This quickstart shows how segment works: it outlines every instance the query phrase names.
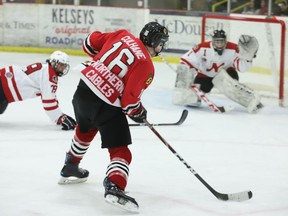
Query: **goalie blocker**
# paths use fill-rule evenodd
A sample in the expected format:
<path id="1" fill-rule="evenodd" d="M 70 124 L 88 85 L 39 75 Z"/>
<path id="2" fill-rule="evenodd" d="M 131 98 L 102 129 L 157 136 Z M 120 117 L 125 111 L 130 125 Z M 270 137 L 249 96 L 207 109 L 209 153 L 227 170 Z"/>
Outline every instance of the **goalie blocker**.
<path id="1" fill-rule="evenodd" d="M 214 85 L 219 91 L 232 100 L 247 108 L 247 112 L 251 113 L 255 112 L 264 106 L 262 104 L 260 101 L 261 99 L 259 95 L 254 90 L 232 78 L 227 74 L 226 70 L 222 69 L 217 76 L 216 75 L 212 81 Z"/>

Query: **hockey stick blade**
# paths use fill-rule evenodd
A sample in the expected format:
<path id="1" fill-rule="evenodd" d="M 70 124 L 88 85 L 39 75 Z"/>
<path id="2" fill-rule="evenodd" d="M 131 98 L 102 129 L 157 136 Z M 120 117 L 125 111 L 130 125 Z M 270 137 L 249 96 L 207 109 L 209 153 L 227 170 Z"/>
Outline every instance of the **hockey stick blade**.
<path id="1" fill-rule="evenodd" d="M 229 112 L 235 108 L 233 105 L 227 105 L 223 106 L 218 107 L 217 105 L 218 110 L 219 109 L 221 113 L 228 112 Z"/>
<path id="2" fill-rule="evenodd" d="M 156 123 L 150 125 L 154 126 L 178 126 L 182 124 L 186 119 L 188 115 L 188 110 L 184 109 L 182 112 L 180 119 L 176 122 L 172 123 Z M 129 124 L 129 126 L 147 126 L 147 124 L 145 123 L 140 123 L 136 124 Z"/>
<path id="3" fill-rule="evenodd" d="M 239 202 L 251 199 L 253 195 L 251 191 L 242 191 L 244 192 L 240 192 L 231 194 L 223 194 L 216 192 L 216 194 L 214 194 L 219 200 L 228 201 L 237 201 Z"/>
<path id="4" fill-rule="evenodd" d="M 237 201 L 239 202 L 251 199 L 252 197 L 252 192 L 250 191 L 245 191 L 236 193 L 228 194 L 219 193 L 206 182 L 192 167 L 187 164 L 187 162 L 183 164 L 195 175 L 195 177 L 203 184 L 218 200 L 227 201 Z M 178 154 L 178 158 L 180 159 L 180 157 Z M 185 160 L 183 159 L 182 159 L 183 161 Z M 174 151 L 176 152 L 175 149 Z"/>

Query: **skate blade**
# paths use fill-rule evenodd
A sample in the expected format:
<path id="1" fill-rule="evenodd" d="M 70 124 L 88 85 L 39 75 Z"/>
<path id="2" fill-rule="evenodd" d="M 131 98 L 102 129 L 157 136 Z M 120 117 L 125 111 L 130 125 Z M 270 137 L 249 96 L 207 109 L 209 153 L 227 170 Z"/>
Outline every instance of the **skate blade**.
<path id="1" fill-rule="evenodd" d="M 107 196 L 106 194 L 105 201 L 108 203 L 112 205 L 127 211 L 133 213 L 139 213 L 139 207 L 134 203 L 128 200 L 125 200 L 125 202 L 120 203 L 120 199 L 116 196 L 108 194 Z"/>
<path id="2" fill-rule="evenodd" d="M 71 184 L 76 184 L 86 182 L 88 178 L 87 177 L 85 178 L 67 177 L 61 177 L 58 182 L 58 184 L 62 185 Z"/>

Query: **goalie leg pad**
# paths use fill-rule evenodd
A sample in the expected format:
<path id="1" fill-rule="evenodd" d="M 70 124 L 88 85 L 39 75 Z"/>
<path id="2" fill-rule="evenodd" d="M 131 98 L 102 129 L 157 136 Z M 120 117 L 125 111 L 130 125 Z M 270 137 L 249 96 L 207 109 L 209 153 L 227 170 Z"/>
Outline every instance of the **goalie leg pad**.
<path id="1" fill-rule="evenodd" d="M 196 72 L 192 69 L 191 71 L 189 67 L 190 66 L 183 64 L 178 64 L 177 67 L 177 75 L 175 85 L 175 87 L 173 91 L 172 99 L 172 103 L 176 105 L 201 106 L 201 102 L 199 98 L 195 92 L 191 87 L 192 83 L 193 85 L 194 77 Z"/>
<path id="2" fill-rule="evenodd" d="M 194 76 L 196 72 L 193 71 L 195 70 L 190 70 L 189 66 L 184 64 L 178 64 L 177 67 L 177 71 L 176 69 L 177 74 L 175 83 L 175 87 L 187 88 L 191 88 L 191 86 L 194 80 Z"/>
<path id="3" fill-rule="evenodd" d="M 190 89 L 185 88 L 181 88 L 175 87 L 173 91 L 172 99 L 172 103 L 176 105 L 180 105 L 195 106 L 197 107 L 201 106 L 201 101 L 200 99 L 194 90 L 190 87 Z"/>
<path id="4" fill-rule="evenodd" d="M 250 88 L 243 84 L 238 82 L 238 81 L 233 79 L 228 75 L 226 71 L 222 69 L 219 73 L 212 81 L 215 87 L 218 89 L 225 95 L 232 100 L 240 104 L 245 107 L 246 107 L 248 112 L 251 113 L 263 107 L 263 106 L 260 102 L 261 99 L 259 95 Z"/>

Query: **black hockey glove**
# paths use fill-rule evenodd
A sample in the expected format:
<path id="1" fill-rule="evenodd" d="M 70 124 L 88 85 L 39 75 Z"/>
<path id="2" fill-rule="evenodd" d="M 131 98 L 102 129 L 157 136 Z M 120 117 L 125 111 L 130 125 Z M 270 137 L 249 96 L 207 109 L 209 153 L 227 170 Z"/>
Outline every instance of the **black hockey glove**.
<path id="1" fill-rule="evenodd" d="M 71 130 L 75 129 L 76 123 L 76 121 L 71 117 L 65 114 L 64 114 L 60 116 L 57 122 L 57 125 L 61 125 L 60 124 L 62 125 L 62 130 Z"/>
<path id="2" fill-rule="evenodd" d="M 147 118 L 147 111 L 142 105 L 132 114 L 128 116 L 134 121 L 138 123 L 142 123 L 145 121 L 143 120 Z"/>

